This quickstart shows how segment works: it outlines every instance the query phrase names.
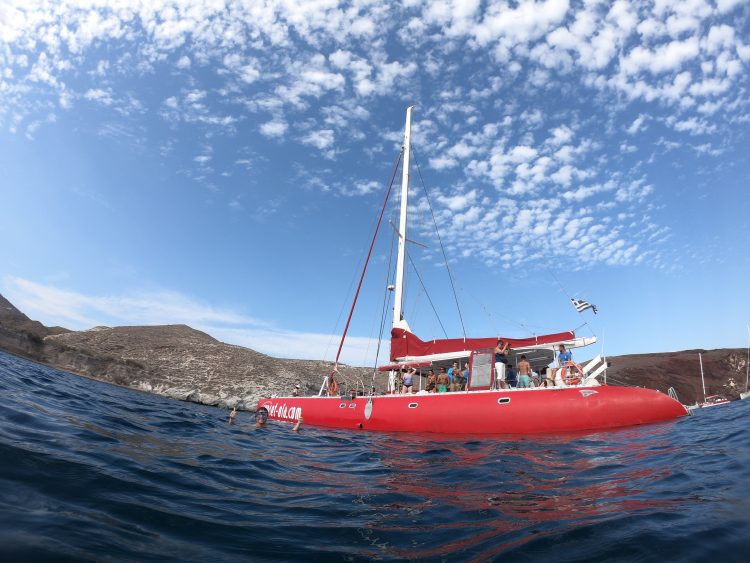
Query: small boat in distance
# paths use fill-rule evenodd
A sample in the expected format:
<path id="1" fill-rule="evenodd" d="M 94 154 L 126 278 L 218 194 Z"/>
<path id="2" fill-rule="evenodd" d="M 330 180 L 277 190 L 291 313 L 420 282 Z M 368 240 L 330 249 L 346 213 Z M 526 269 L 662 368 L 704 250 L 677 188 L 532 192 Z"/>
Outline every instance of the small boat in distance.
<path id="1" fill-rule="evenodd" d="M 705 408 L 725 404 L 730 402 L 726 397 L 719 395 L 710 395 L 706 396 L 706 392 L 704 374 L 702 360 L 702 355 L 703 354 L 699 353 L 699 358 L 704 399 L 703 402 L 697 403 L 691 408 Z"/>
<path id="2" fill-rule="evenodd" d="M 652 389 L 601 384 L 599 378 L 607 368 L 606 358 L 599 355 L 583 365 L 567 362 L 557 367 L 550 377 L 555 384 L 523 388 L 508 386 L 504 377 L 504 367 L 496 363 L 495 348 L 501 340 L 510 346 L 513 354 L 505 361 L 514 365 L 523 354 L 534 372 L 541 373 L 552 364 L 559 346 L 564 345 L 567 349 L 587 346 L 597 342 L 595 337 L 578 337 L 571 331 L 517 338 L 492 337 L 423 340 L 413 333 L 404 315 L 404 287 L 406 255 L 411 121 L 412 108 L 408 107 L 401 155 L 402 173 L 399 226 L 396 233 L 398 242 L 395 281 L 390 287 L 393 295 L 393 318 L 391 332 L 390 363 L 379 370 L 395 378 L 397 370 L 409 369 L 409 379 L 420 383 L 418 392 L 376 394 L 374 384 L 363 395 L 339 393 L 336 371 L 340 354 L 392 186 L 388 189 L 341 341 L 332 372 L 325 376 L 318 395 L 311 397 L 273 397 L 260 400 L 257 406 L 257 417 L 295 423 L 304 414 L 305 425 L 344 429 L 389 432 L 432 433 L 460 435 L 543 434 L 602 430 L 672 420 L 689 414 L 686 408 L 672 397 Z M 468 379 L 460 389 L 449 392 L 430 392 L 421 389 L 421 378 L 426 370 L 450 367 L 455 362 L 468 369 Z M 395 180 L 399 164 L 393 174 Z"/>
<path id="3" fill-rule="evenodd" d="M 731 402 L 726 397 L 719 395 L 710 395 L 706 396 L 703 402 L 698 404 L 698 408 L 704 408 L 718 405 L 727 403 Z"/>

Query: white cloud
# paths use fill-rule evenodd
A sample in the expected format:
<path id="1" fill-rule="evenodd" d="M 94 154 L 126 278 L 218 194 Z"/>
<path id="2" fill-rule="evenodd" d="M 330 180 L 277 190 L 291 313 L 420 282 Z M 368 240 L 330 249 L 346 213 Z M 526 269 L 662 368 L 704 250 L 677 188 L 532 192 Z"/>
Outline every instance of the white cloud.
<path id="1" fill-rule="evenodd" d="M 334 132 L 329 129 L 312 131 L 302 138 L 302 142 L 312 146 L 320 150 L 326 149 L 332 146 L 334 141 Z"/>
<path id="2" fill-rule="evenodd" d="M 112 93 L 110 89 L 105 90 L 101 89 L 90 89 L 83 95 L 86 99 L 100 103 L 107 106 L 112 105 L 114 101 L 112 97 Z"/>
<path id="3" fill-rule="evenodd" d="M 647 115 L 641 114 L 636 118 L 626 130 L 629 135 L 634 135 L 642 129 L 644 124 L 647 119 Z"/>
<path id="4" fill-rule="evenodd" d="M 272 138 L 278 138 L 283 137 L 286 132 L 288 128 L 287 122 L 282 119 L 276 119 L 265 123 L 260 126 L 260 131 L 264 136 Z"/>

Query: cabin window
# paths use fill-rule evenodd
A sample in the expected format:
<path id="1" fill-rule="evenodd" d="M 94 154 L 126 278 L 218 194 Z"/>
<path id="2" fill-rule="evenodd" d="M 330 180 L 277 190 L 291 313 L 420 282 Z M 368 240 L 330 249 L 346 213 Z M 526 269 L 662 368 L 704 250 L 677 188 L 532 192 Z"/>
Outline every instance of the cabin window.
<path id="1" fill-rule="evenodd" d="M 507 404 L 511 402 L 511 398 L 509 397 L 502 397 L 497 400 L 498 404 Z"/>
<path id="2" fill-rule="evenodd" d="M 412 409 L 418 407 L 418 403 L 415 402 L 407 404 L 409 405 L 407 406 Z"/>

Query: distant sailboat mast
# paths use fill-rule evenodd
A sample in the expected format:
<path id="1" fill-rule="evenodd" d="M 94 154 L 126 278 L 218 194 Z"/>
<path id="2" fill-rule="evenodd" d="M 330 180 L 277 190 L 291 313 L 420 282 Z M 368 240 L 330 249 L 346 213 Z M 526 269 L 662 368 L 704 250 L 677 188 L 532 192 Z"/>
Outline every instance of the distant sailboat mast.
<path id="1" fill-rule="evenodd" d="M 745 399 L 750 398 L 750 393 L 748 387 L 749 382 L 750 384 L 750 325 L 747 326 L 748 334 L 748 347 L 746 365 L 746 387 L 745 391 L 740 394 L 740 399 Z"/>
<path id="2" fill-rule="evenodd" d="M 699 353 L 699 358 L 701 374 L 702 385 L 704 398 L 704 403 L 706 400 L 706 391 L 705 384 L 703 367 L 702 360 L 702 355 L 703 354 Z"/>
<path id="3" fill-rule="evenodd" d="M 403 318 L 403 298 L 407 227 L 408 194 L 409 186 L 410 146 L 411 115 L 413 106 L 407 107 L 403 152 L 403 164 L 401 194 L 397 263 L 395 287 L 393 327 L 408 329 L 408 325 Z"/>

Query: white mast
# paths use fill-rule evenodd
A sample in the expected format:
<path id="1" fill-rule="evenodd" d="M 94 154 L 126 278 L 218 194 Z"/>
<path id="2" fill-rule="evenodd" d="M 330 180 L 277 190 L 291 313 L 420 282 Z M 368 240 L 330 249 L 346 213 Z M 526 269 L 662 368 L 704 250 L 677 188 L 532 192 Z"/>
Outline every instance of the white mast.
<path id="1" fill-rule="evenodd" d="M 393 327 L 403 328 L 409 330 L 408 324 L 403 318 L 403 298 L 407 225 L 408 192 L 409 184 L 410 142 L 411 116 L 413 106 L 408 106 L 406 114 L 406 121 L 405 125 L 403 151 L 404 150 L 401 194 L 398 249 L 394 303 L 394 310 Z"/>
<path id="2" fill-rule="evenodd" d="M 706 400 L 706 393 L 704 377 L 702 361 L 702 357 L 701 353 L 699 353 L 699 357 L 701 373 L 702 387 L 703 387 L 704 403 Z"/>

